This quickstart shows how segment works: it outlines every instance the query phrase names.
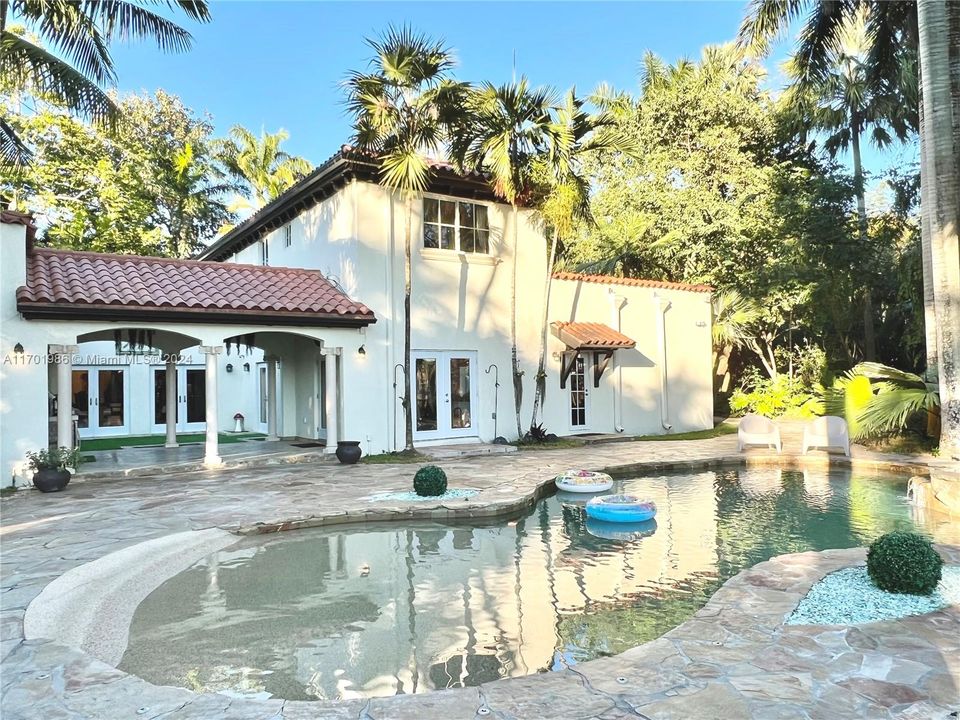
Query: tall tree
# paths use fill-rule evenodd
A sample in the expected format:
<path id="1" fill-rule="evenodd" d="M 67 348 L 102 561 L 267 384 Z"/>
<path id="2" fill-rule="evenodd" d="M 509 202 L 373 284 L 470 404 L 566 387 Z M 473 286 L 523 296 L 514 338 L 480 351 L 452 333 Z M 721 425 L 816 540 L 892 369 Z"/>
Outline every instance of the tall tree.
<path id="1" fill-rule="evenodd" d="M 558 244 L 571 238 L 581 222 L 593 220 L 590 214 L 589 182 L 584 174 L 584 162 L 599 152 L 620 153 L 635 157 L 639 151 L 632 137 L 622 132 L 617 120 L 616 109 L 621 106 L 622 99 L 611 95 L 602 87 L 591 99 L 600 107 L 596 113 L 585 110 L 585 100 L 577 97 L 575 89 L 569 90 L 553 111 L 554 121 L 548 136 L 548 155 L 541 163 L 543 170 L 539 173 L 546 190 L 533 200 L 550 236 L 546 275 L 544 288 L 535 391 L 530 426 L 535 427 L 546 390 L 546 350 L 549 314 L 549 299 Z"/>
<path id="2" fill-rule="evenodd" d="M 939 356 L 938 375 L 941 406 L 941 452 L 948 457 L 960 460 L 960 4 L 936 0 L 918 0 L 919 39 L 922 86 L 922 105 L 921 185 L 927 213 L 930 251 Z"/>
<path id="3" fill-rule="evenodd" d="M 381 181 L 390 189 L 400 194 L 405 204 L 404 276 L 404 379 L 405 449 L 413 452 L 412 383 L 410 368 L 411 342 L 411 295 L 412 273 L 411 261 L 413 201 L 428 187 L 432 171 L 426 153 L 436 153 L 445 139 L 445 124 L 452 121 L 463 87 L 448 78 L 454 63 L 452 52 L 442 41 L 435 41 L 406 27 L 389 29 L 380 39 L 366 41 L 373 51 L 367 72 L 352 71 L 345 82 L 347 109 L 353 119 L 353 142 L 357 149 L 375 156 L 380 164 Z"/>
<path id="4" fill-rule="evenodd" d="M 291 155 L 280 148 L 290 136 L 283 128 L 274 134 L 262 130 L 259 137 L 240 125 L 234 125 L 230 130 L 230 137 L 217 144 L 217 156 L 227 170 L 244 188 L 245 196 L 231 206 L 234 210 L 244 209 L 257 210 L 277 197 L 309 173 L 313 167 L 305 158 Z"/>
<path id="5" fill-rule="evenodd" d="M 42 241 L 53 246 L 87 250 L 183 257 L 213 237 L 219 227 L 233 218 L 225 203 L 233 186 L 219 172 L 209 150 L 213 128 L 208 118 L 197 116 L 174 97 L 160 91 L 154 96 L 140 95 L 113 100 L 122 114 L 114 131 L 83 122 L 46 103 L 35 113 L 11 116 L 11 122 L 34 154 L 34 161 L 18 171 L 0 166 L 0 189 L 18 197 L 19 205 L 43 217 Z"/>
<path id="6" fill-rule="evenodd" d="M 191 37 L 187 31 L 172 21 L 144 7 L 148 3 L 123 0 L 0 0 L 0 75 L 35 94 L 51 98 L 74 114 L 113 125 L 118 117 L 118 106 L 104 89 L 115 84 L 116 74 L 108 46 L 114 38 L 155 41 L 159 49 L 170 52 L 184 51 L 190 47 Z M 0 119 L 0 156 L 5 163 L 19 165 L 26 162 L 29 153 L 6 116 Z M 193 20 L 206 23 L 210 18 L 207 0 L 167 0 L 163 4 L 182 11 Z M 12 18 L 25 23 L 38 33 L 41 43 L 34 43 L 27 35 L 11 32 L 7 22 Z"/>
<path id="7" fill-rule="evenodd" d="M 866 14 L 862 12 L 851 17 L 843 28 L 836 45 L 829 48 L 829 64 L 820 76 L 805 78 L 796 58 L 786 64 L 787 75 L 794 83 L 783 96 L 797 131 L 804 137 L 810 132 L 826 135 L 822 145 L 833 158 L 840 150 L 851 151 L 860 244 L 865 249 L 868 244 L 868 224 L 864 170 L 861 155 L 861 139 L 868 135 L 879 149 L 888 146 L 895 138 L 904 142 L 913 129 L 911 121 L 917 113 L 908 109 L 916 103 L 916 82 L 906 74 L 900 74 L 900 85 L 871 82 L 867 63 L 870 46 L 867 30 Z M 863 278 L 864 358 L 869 361 L 876 360 L 875 316 L 873 300 L 871 257 L 864 256 Z"/>
<path id="8" fill-rule="evenodd" d="M 518 209 L 531 189 L 535 163 L 546 151 L 553 128 L 550 110 L 554 103 L 554 93 L 548 88 L 531 89 L 525 76 L 518 82 L 497 86 L 487 82 L 466 95 L 466 115 L 451 136 L 450 153 L 459 168 L 486 172 L 492 178 L 495 192 L 511 205 L 512 256 L 510 325 L 511 329 L 511 360 L 516 424 L 518 437 L 523 437 L 521 415 L 523 391 L 523 373 L 519 364 L 517 340 L 516 286 L 519 260 L 518 233 L 519 214 Z"/>

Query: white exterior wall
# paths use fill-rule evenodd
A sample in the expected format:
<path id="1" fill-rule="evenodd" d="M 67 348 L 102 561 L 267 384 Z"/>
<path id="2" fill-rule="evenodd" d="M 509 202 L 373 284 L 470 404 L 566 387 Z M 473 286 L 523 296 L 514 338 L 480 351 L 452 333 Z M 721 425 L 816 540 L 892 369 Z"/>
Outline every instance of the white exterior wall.
<path id="1" fill-rule="evenodd" d="M 26 451 L 47 443 L 47 391 L 53 389 L 54 376 L 44 363 L 11 363 L 14 344 L 21 342 L 28 357 L 44 356 L 50 344 L 74 345 L 82 335 L 136 327 L 169 333 L 170 350 L 197 354 L 195 345 L 224 345 L 227 337 L 255 333 L 259 349 L 247 358 L 224 354 L 219 357 L 219 428 L 231 431 L 235 411 L 246 415 L 248 430 L 255 429 L 258 415 L 257 364 L 266 353 L 280 357 L 278 430 L 282 436 L 323 437 L 316 427 L 318 346 L 340 347 L 340 439 L 360 440 L 366 454 L 403 448 L 402 375 L 397 371 L 398 388 L 394 391 L 395 368 L 403 363 L 403 327 L 405 202 L 377 184 L 354 182 L 292 221 L 292 243 L 286 248 L 282 227 L 268 235 L 270 265 L 318 269 L 377 315 L 377 323 L 362 329 L 343 329 L 154 323 L 24 320 L 16 311 L 15 288 L 25 283 L 24 226 L 1 224 L 0 355 L 5 359 L 0 376 L 0 462 L 7 479 Z M 588 432 L 665 433 L 661 420 L 660 366 L 654 296 L 666 300 L 667 390 L 666 424 L 675 432 L 712 427 L 712 403 L 709 293 L 555 280 L 552 286 L 549 320 L 594 321 L 611 325 L 637 341 L 637 349 L 617 352 L 598 388 L 593 388 L 591 372 Z M 412 350 L 475 351 L 471 416 L 480 441 L 517 437 L 511 373 L 510 302 L 514 258 L 511 208 L 489 202 L 490 255 L 422 249 L 421 200 L 414 200 L 412 224 Z M 547 257 L 544 237 L 530 211 L 518 212 L 517 346 L 524 387 L 520 428 L 530 427 Z M 569 390 L 559 388 L 561 343 L 548 332 L 547 392 L 542 419 L 547 430 L 561 435 L 570 433 Z M 130 434 L 152 432 L 152 396 L 147 366 L 131 368 Z M 256 242 L 229 259 L 258 265 L 260 252 Z M 610 290 L 624 302 L 618 318 L 611 312 Z M 500 388 L 495 390 L 493 373 L 484 372 L 493 364 L 498 368 Z M 617 409 L 618 388 L 622 386 L 622 415 Z M 112 342 L 99 345 L 112 355 Z M 243 362 L 251 362 L 251 372 L 242 371 Z M 235 365 L 232 374 L 224 371 L 227 362 Z"/>
<path id="2" fill-rule="evenodd" d="M 668 432 L 683 432 L 711 428 L 713 424 L 711 372 L 711 313 L 709 293 L 579 281 L 555 280 L 551 287 L 550 321 L 602 322 L 636 341 L 635 349 L 616 351 L 601 379 L 599 388 L 593 388 L 592 361 L 587 369 L 589 394 L 588 425 L 582 432 L 624 432 L 631 435 L 660 434 Z M 571 432 L 569 413 L 569 388 L 561 389 L 559 383 L 560 361 L 558 356 L 566 346 L 549 332 L 547 389 L 544 422 L 547 429 L 562 435 Z M 666 346 L 667 404 L 662 417 L 660 339 L 657 332 L 658 297 L 663 308 Z"/>
<path id="3" fill-rule="evenodd" d="M 584 432 L 616 432 L 619 425 L 627 434 L 662 434 L 659 343 L 656 337 L 655 294 L 670 304 L 665 313 L 667 356 L 667 423 L 672 433 L 713 427 L 709 293 L 608 284 L 553 282 L 549 319 L 601 322 L 617 328 L 609 297 L 611 290 L 626 301 L 619 315 L 620 330 L 638 342 L 635 350 L 617 352 L 597 388 L 590 387 L 590 422 Z M 376 184 L 355 182 L 292 221 L 291 247 L 286 247 L 282 227 L 267 235 L 270 265 L 318 269 L 375 312 L 379 322 L 364 330 L 367 354 L 362 360 L 373 368 L 383 394 L 376 413 L 389 416 L 387 449 L 403 448 L 402 375 L 397 371 L 399 385 L 395 396 L 392 386 L 395 367 L 403 362 L 404 249 L 406 208 L 403 198 Z M 413 200 L 412 241 L 412 350 L 463 350 L 476 352 L 474 414 L 480 440 L 490 441 L 498 434 L 514 440 L 517 436 L 511 375 L 510 290 L 514 258 L 511 207 L 487 201 L 490 230 L 490 256 L 422 248 L 422 200 Z M 521 429 L 529 428 L 538 358 L 547 252 L 545 241 L 532 212 L 519 211 L 517 302 L 518 353 L 524 384 Z M 549 432 L 570 434 L 568 390 L 559 387 L 561 342 L 548 333 L 547 390 L 542 422 Z M 259 263 L 260 251 L 255 242 L 231 258 L 237 262 Z M 344 393 L 347 413 L 364 412 L 353 401 L 348 386 Z M 614 417 L 615 400 L 622 376 L 623 413 Z M 500 387 L 497 394 L 493 374 L 484 372 L 493 364 L 498 368 Z M 493 415 L 495 404 L 499 413 L 495 432 Z"/>

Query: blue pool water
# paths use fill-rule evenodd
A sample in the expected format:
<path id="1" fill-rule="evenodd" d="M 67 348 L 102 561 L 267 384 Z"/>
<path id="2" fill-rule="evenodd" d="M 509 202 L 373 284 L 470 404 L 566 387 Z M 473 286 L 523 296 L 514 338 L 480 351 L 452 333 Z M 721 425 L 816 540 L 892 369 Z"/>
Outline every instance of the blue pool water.
<path id="1" fill-rule="evenodd" d="M 783 471 L 775 469 L 738 469 L 652 476 L 618 481 L 612 490 L 653 500 L 659 509 L 655 520 L 640 526 L 599 525 L 584 518 L 584 496 L 558 494 L 544 499 L 520 518 L 488 525 L 411 523 L 299 531 L 246 539 L 208 557 L 160 586 L 137 608 L 121 668 L 156 683 L 266 698 L 307 699 L 379 696 L 473 685 L 499 678 L 549 671 L 623 650 L 657 637 L 690 617 L 724 581 L 742 569 L 781 553 L 859 546 L 892 529 L 917 529 L 939 541 L 960 543 L 960 527 L 943 516 L 923 515 L 905 503 L 907 477 L 834 471 Z"/>

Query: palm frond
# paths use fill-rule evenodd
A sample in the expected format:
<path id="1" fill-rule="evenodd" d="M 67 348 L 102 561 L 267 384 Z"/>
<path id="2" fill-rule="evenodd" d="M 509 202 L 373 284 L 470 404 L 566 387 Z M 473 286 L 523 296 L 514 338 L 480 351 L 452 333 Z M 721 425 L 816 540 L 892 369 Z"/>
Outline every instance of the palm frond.
<path id="1" fill-rule="evenodd" d="M 50 96 L 77 114 L 87 117 L 96 122 L 113 123 L 117 116 L 117 108 L 112 99 L 96 84 L 66 62 L 46 50 L 11 32 L 5 30 L 0 36 L 0 73 L 22 87 L 29 87 L 35 94 Z"/>
<path id="2" fill-rule="evenodd" d="M 5 169 L 15 174 L 28 165 L 32 156 L 31 151 L 22 140 L 14 128 L 4 119 L 0 117 L 0 164 Z"/>
<path id="3" fill-rule="evenodd" d="M 136 40 L 154 40 L 158 48 L 166 52 L 183 52 L 190 48 L 192 37 L 190 33 L 172 21 L 137 4 L 126 0 L 85 0 L 80 4 L 83 14 L 93 19 L 102 28 L 105 38 L 109 40 L 117 38 L 123 41 Z M 210 18 L 206 3 L 198 1 L 184 5 L 179 4 L 193 19 L 204 22 Z"/>

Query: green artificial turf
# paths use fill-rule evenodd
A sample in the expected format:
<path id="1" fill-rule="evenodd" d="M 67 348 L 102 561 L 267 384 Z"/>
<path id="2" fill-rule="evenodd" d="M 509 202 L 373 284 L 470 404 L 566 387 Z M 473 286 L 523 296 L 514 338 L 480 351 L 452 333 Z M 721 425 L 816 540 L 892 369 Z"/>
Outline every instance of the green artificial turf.
<path id="1" fill-rule="evenodd" d="M 160 446 L 164 444 L 166 440 L 165 435 L 158 434 L 156 435 L 93 438 L 81 440 L 80 447 L 81 451 L 96 451 L 120 449 L 126 447 L 139 447 Z M 219 443 L 229 444 L 265 437 L 262 433 L 218 433 Z M 205 433 L 185 433 L 177 435 L 178 444 L 197 444 L 205 441 Z"/>

